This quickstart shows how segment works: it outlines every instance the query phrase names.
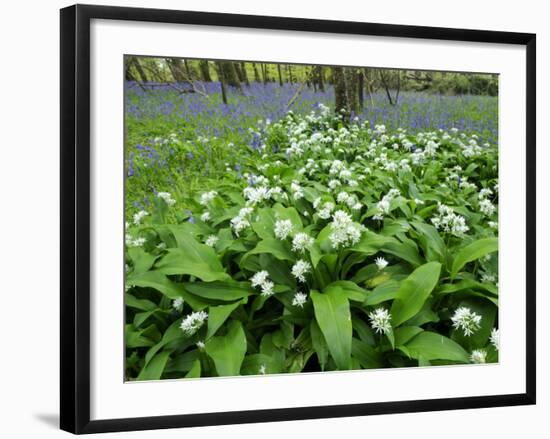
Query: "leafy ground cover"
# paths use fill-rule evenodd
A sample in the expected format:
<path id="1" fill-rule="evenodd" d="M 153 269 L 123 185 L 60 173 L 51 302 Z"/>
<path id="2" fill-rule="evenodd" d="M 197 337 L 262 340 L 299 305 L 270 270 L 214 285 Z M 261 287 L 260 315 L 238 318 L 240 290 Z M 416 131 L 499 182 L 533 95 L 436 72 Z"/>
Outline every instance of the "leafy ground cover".
<path id="1" fill-rule="evenodd" d="M 498 361 L 498 158 L 495 98 L 426 96 L 410 93 L 399 106 L 389 108 L 381 103 L 347 121 L 329 108 L 330 93 L 305 93 L 291 111 L 285 106 L 295 93 L 291 87 L 279 87 L 276 96 L 269 86 L 252 86 L 227 106 L 200 96 L 183 96 L 166 89 L 153 94 L 130 88 L 127 101 L 126 312 L 126 378 L 131 380 L 326 371 L 356 369 L 484 363 Z"/>

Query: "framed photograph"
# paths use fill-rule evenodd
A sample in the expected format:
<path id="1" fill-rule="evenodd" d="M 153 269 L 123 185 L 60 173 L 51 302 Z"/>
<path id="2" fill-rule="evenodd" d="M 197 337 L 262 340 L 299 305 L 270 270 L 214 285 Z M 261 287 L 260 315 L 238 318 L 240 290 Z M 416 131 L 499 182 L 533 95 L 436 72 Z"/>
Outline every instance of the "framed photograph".
<path id="1" fill-rule="evenodd" d="M 61 10 L 61 428 L 74 433 L 87 433 L 535 404 L 535 38 L 534 34 L 195 12 L 76 5 Z"/>

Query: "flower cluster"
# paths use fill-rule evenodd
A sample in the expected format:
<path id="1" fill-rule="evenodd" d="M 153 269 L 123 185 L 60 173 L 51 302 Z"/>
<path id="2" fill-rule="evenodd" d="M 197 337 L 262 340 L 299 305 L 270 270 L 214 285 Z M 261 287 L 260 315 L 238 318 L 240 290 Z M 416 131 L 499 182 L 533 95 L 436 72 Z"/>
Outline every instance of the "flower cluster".
<path id="1" fill-rule="evenodd" d="M 262 271 L 255 273 L 250 280 L 253 287 L 259 287 L 261 290 L 261 295 L 267 297 L 268 297 L 274 294 L 274 284 L 269 278 L 269 273 L 263 269 Z"/>
<path id="2" fill-rule="evenodd" d="M 454 314 L 451 319 L 453 327 L 458 330 L 458 328 L 462 330 L 465 336 L 470 336 L 475 332 L 480 329 L 480 324 L 482 317 L 474 312 L 468 307 L 460 307 L 456 309 Z"/>
<path id="3" fill-rule="evenodd" d="M 207 318 L 208 318 L 208 314 L 204 311 L 197 311 L 199 312 L 194 312 L 188 315 L 183 319 L 181 323 L 180 328 L 187 336 L 191 336 L 195 334 L 202 326 Z"/>
<path id="4" fill-rule="evenodd" d="M 452 208 L 439 202 L 438 205 L 438 215 L 432 218 L 431 221 L 435 228 L 456 236 L 461 236 L 469 231 L 469 227 L 466 225 L 466 221 L 464 217 L 456 214 Z"/>
<path id="5" fill-rule="evenodd" d="M 391 322 L 391 315 L 387 309 L 381 307 L 376 309 L 368 314 L 372 327 L 376 333 L 385 334 L 389 333 L 392 329 Z"/>
<path id="6" fill-rule="evenodd" d="M 331 232 L 329 238 L 334 248 L 348 247 L 358 243 L 361 237 L 362 229 L 361 225 L 354 223 L 350 215 L 342 210 L 337 210 L 332 216 L 333 220 L 330 225 Z"/>

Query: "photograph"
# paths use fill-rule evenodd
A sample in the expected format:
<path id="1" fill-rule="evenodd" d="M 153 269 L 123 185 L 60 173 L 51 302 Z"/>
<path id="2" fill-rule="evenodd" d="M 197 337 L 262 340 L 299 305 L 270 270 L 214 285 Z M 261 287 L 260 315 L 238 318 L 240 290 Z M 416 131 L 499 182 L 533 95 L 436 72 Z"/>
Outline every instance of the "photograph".
<path id="1" fill-rule="evenodd" d="M 499 73 L 394 69 L 379 66 L 298 64 L 252 60 L 199 59 L 125 54 L 121 79 L 124 89 L 124 196 L 124 292 L 124 309 L 124 381 L 209 378 L 275 374 L 344 373 L 355 370 L 424 367 L 478 367 L 499 361 L 498 237 L 499 181 Z"/>

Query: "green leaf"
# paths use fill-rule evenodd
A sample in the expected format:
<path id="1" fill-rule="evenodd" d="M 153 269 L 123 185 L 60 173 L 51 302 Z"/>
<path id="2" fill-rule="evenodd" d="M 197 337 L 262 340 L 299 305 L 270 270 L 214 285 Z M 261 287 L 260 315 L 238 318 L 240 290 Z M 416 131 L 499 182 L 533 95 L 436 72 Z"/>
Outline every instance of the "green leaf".
<path id="1" fill-rule="evenodd" d="M 392 326 L 396 327 L 407 320 L 411 318 L 421 310 L 423 305 L 438 282 L 441 268 L 441 264 L 437 262 L 430 262 L 421 266 L 415 270 L 406 279 L 401 282 L 399 290 L 391 308 L 392 320 Z"/>
<path id="2" fill-rule="evenodd" d="M 349 248 L 350 251 L 359 252 L 368 255 L 372 255 L 378 252 L 383 246 L 395 241 L 395 239 L 390 237 L 379 235 L 375 233 L 368 230 L 364 230 L 362 234 L 359 242 L 352 247 Z"/>
<path id="3" fill-rule="evenodd" d="M 138 299 L 129 293 L 125 293 L 125 306 L 133 308 L 143 311 L 150 311 L 156 309 L 157 305 L 153 302 L 147 299 Z"/>
<path id="4" fill-rule="evenodd" d="M 498 288 L 494 285 L 487 283 L 483 283 L 470 279 L 464 279 L 454 284 L 444 284 L 439 287 L 436 292 L 439 294 L 447 294 L 469 290 L 483 290 L 491 293 L 498 296 Z"/>
<path id="5" fill-rule="evenodd" d="M 352 353 L 353 357 L 357 359 L 362 367 L 368 369 L 377 368 L 382 367 L 382 363 L 380 354 L 372 347 L 366 343 L 353 337 L 352 342 Z"/>
<path id="6" fill-rule="evenodd" d="M 389 242 L 385 244 L 381 247 L 381 251 L 385 253 L 391 254 L 395 256 L 408 262 L 415 267 L 420 265 L 424 262 L 418 253 L 418 249 L 414 243 L 415 242 L 408 241 L 403 243 L 399 242 Z"/>
<path id="7" fill-rule="evenodd" d="M 128 277 L 126 282 L 128 285 L 156 289 L 170 299 L 182 298 L 195 310 L 200 310 L 205 308 L 207 304 L 187 292 L 182 284 L 177 284 L 171 281 L 162 273 L 155 271 L 150 271 L 139 275 Z"/>
<path id="8" fill-rule="evenodd" d="M 137 380 L 159 380 L 161 377 L 167 362 L 171 353 L 170 351 L 163 351 L 157 355 L 142 369 L 137 378 Z"/>
<path id="9" fill-rule="evenodd" d="M 303 227 L 301 217 L 297 210 L 293 207 L 284 207 L 280 204 L 276 204 L 273 208 L 275 212 L 275 216 L 277 220 L 290 220 L 293 225 L 293 232 L 295 233 L 301 231 Z"/>
<path id="10" fill-rule="evenodd" d="M 136 274 L 142 273 L 147 271 L 151 268 L 157 257 L 148 253 L 141 247 L 131 247 L 127 249 L 127 254 L 130 259 L 132 263 L 133 269 L 133 273 Z"/>
<path id="11" fill-rule="evenodd" d="M 311 320 L 310 329 L 311 339 L 313 348 L 315 351 L 322 371 L 324 371 L 326 364 L 328 360 L 328 347 L 323 335 L 316 321 L 313 319 Z"/>
<path id="12" fill-rule="evenodd" d="M 274 215 L 272 209 L 268 208 L 263 208 L 258 210 L 258 221 L 252 223 L 252 227 L 254 231 L 260 238 L 265 239 L 274 239 L 274 234 L 275 220 Z"/>
<path id="13" fill-rule="evenodd" d="M 314 307 L 315 318 L 324 336 L 331 354 L 338 368 L 342 370 L 346 370 L 350 368 L 351 362 L 351 351 L 352 329 L 351 317 L 349 303 L 347 298 L 342 292 L 341 288 L 336 287 L 331 289 L 326 293 L 322 294 L 316 291 L 311 291 L 311 296 Z"/>
<path id="14" fill-rule="evenodd" d="M 478 259 L 492 252 L 498 251 L 498 238 L 485 238 L 473 242 L 459 250 L 452 263 L 451 277 L 454 278 L 461 268 L 467 263 Z"/>
<path id="15" fill-rule="evenodd" d="M 214 362 L 218 376 L 232 376 L 239 375 L 241 366 L 247 350 L 247 341 L 241 323 L 237 321 L 232 321 L 229 325 L 227 334 L 223 336 L 216 336 L 207 341 L 205 345 L 206 353 L 211 357 Z"/>
<path id="16" fill-rule="evenodd" d="M 446 250 L 446 245 L 435 227 L 429 224 L 418 222 L 411 223 L 419 235 L 419 240 L 424 250 L 424 252 L 428 261 L 437 261 L 442 262 L 445 260 Z"/>
<path id="17" fill-rule="evenodd" d="M 259 242 L 255 248 L 247 253 L 245 257 L 251 255 L 265 253 L 273 255 L 276 258 L 280 260 L 285 260 L 293 262 L 295 260 L 294 256 L 291 251 L 289 243 L 273 238 L 268 238 L 270 239 L 265 239 Z"/>
<path id="18" fill-rule="evenodd" d="M 248 296 L 252 294 L 249 282 L 224 281 L 226 282 L 215 281 L 217 282 L 187 282 L 182 284 L 185 290 L 193 294 L 202 298 L 223 301 L 234 301 Z"/>
<path id="19" fill-rule="evenodd" d="M 400 282 L 391 279 L 375 287 L 370 294 L 369 292 L 364 305 L 371 306 L 376 305 L 381 303 L 385 301 L 392 300 L 396 298 L 398 294 L 400 286 Z"/>
<path id="20" fill-rule="evenodd" d="M 400 346 L 406 343 L 421 332 L 424 330 L 417 326 L 403 326 L 396 329 L 394 333 L 396 346 Z"/>
<path id="21" fill-rule="evenodd" d="M 180 275 L 184 274 L 194 276 L 204 281 L 227 280 L 231 278 L 224 270 L 213 248 L 196 242 L 190 235 L 185 248 L 168 249 L 166 254 L 156 263 L 155 268 L 162 273 L 168 275 Z"/>
<path id="22" fill-rule="evenodd" d="M 208 314 L 208 326 L 207 330 L 206 339 L 208 339 L 215 334 L 218 329 L 222 326 L 232 312 L 239 306 L 241 302 L 240 301 L 231 304 L 218 306 L 210 306 Z"/>
<path id="23" fill-rule="evenodd" d="M 192 368 L 189 371 L 185 376 L 185 378 L 200 378 L 201 374 L 201 364 L 199 359 L 197 359 L 193 364 Z"/>
<path id="24" fill-rule="evenodd" d="M 323 292 L 328 292 L 329 289 L 337 287 L 347 296 L 349 300 L 356 301 L 361 303 L 365 301 L 369 293 L 366 289 L 359 287 L 355 282 L 343 280 L 338 280 L 340 281 L 335 281 L 326 286 L 323 290 Z"/>
<path id="25" fill-rule="evenodd" d="M 425 331 L 420 333 L 404 345 L 412 358 L 417 359 L 421 358 L 426 361 L 439 359 L 444 360 L 448 360 L 466 363 L 469 363 L 469 355 L 460 345 L 448 338 L 433 332 Z"/>

